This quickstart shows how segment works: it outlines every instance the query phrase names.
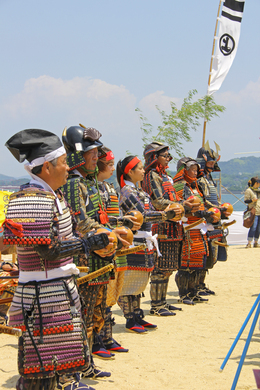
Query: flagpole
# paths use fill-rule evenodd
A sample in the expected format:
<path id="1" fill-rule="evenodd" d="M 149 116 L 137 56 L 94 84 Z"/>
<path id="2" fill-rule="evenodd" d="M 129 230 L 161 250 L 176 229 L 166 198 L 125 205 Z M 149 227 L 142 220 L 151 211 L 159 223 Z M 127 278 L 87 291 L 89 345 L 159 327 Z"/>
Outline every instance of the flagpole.
<path id="1" fill-rule="evenodd" d="M 211 78 L 212 66 L 214 53 L 215 51 L 215 42 L 217 38 L 216 33 L 217 35 L 217 30 L 218 26 L 219 16 L 220 12 L 221 4 L 223 1 L 224 0 L 220 0 L 219 4 L 218 11 L 215 28 L 214 35 L 212 51 L 211 59 L 210 64 L 210 68 L 208 82 L 208 87 L 210 86 Z M 205 119 L 204 117 L 203 135 L 202 143 L 202 147 L 206 146 L 205 145 L 206 124 L 207 122 L 206 117 Z"/>

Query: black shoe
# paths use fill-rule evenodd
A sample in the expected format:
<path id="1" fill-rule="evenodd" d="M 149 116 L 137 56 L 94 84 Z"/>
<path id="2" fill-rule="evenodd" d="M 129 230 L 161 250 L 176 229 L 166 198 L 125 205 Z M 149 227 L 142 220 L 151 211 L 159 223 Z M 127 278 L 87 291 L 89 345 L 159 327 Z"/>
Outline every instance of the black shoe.
<path id="1" fill-rule="evenodd" d="M 192 297 L 193 302 L 198 303 L 206 302 L 209 300 L 204 298 L 203 298 L 199 295 L 194 295 L 196 296 Z"/>
<path id="2" fill-rule="evenodd" d="M 150 323 L 144 320 L 144 315 L 143 310 L 139 308 L 140 309 L 135 309 L 135 321 L 142 326 L 147 329 L 153 330 L 157 329 L 157 325 Z"/>
<path id="3" fill-rule="evenodd" d="M 189 294 L 188 294 L 184 296 L 182 296 L 180 297 L 179 302 L 184 304 L 191 305 L 195 305 L 195 301 L 194 303 L 192 296 L 191 298 Z"/>
<path id="4" fill-rule="evenodd" d="M 114 354 L 107 350 L 106 349 L 100 336 L 96 336 L 95 339 L 95 341 L 92 347 L 92 355 L 105 360 L 114 359 L 115 354 Z"/>
<path id="5" fill-rule="evenodd" d="M 125 348 L 122 347 L 118 342 L 113 339 L 109 340 L 109 341 L 104 343 L 105 347 L 107 351 L 118 352 L 128 352 L 129 350 Z"/>
<path id="6" fill-rule="evenodd" d="M 68 382 L 61 384 L 63 383 L 59 383 L 56 385 L 56 389 L 59 390 L 96 390 L 92 387 L 88 386 L 88 385 L 81 382 L 80 381 L 80 374 L 78 373 L 77 372 L 74 376 L 75 379 L 72 379 L 68 380 Z"/>
<path id="7" fill-rule="evenodd" d="M 215 295 L 215 292 L 214 291 L 209 289 L 210 288 L 205 287 L 205 291 L 210 295 Z"/>
<path id="8" fill-rule="evenodd" d="M 126 325 L 126 329 L 129 331 L 140 334 L 145 334 L 147 333 L 147 329 L 146 329 L 141 325 L 136 322 L 135 317 L 135 313 L 129 313 L 125 315 L 125 317 L 127 320 Z"/>
<path id="9" fill-rule="evenodd" d="M 209 292 L 208 292 L 205 290 L 199 290 L 198 293 L 200 296 L 206 296 L 210 295 Z"/>
<path id="10" fill-rule="evenodd" d="M 166 304 L 166 308 L 169 310 L 174 311 L 182 311 L 182 308 L 177 307 L 170 304 Z"/>
<path id="11" fill-rule="evenodd" d="M 93 373 L 90 374 L 86 376 L 83 375 L 85 374 L 81 375 L 85 378 L 99 379 L 109 377 L 111 376 L 111 373 L 109 372 L 103 371 L 95 367 L 93 370 Z"/>
<path id="12" fill-rule="evenodd" d="M 199 295 L 215 295 L 215 292 L 211 290 L 207 287 L 206 287 L 205 283 L 203 283 L 198 286 Z"/>
<path id="13" fill-rule="evenodd" d="M 151 307 L 150 312 L 151 315 L 166 316 L 174 316 L 177 314 L 172 312 L 167 308 L 165 307 Z"/>

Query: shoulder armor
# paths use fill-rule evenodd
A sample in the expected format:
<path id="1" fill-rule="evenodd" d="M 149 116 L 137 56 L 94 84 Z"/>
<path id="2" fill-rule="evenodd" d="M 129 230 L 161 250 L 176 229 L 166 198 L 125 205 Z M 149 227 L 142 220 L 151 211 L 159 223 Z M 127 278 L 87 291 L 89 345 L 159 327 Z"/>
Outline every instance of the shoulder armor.
<path id="1" fill-rule="evenodd" d="M 79 183 L 82 179 L 78 176 L 73 176 L 68 179 L 66 184 L 60 188 L 66 200 L 71 207 L 75 215 L 76 215 L 80 214 L 80 210 L 79 191 Z"/>
<path id="2" fill-rule="evenodd" d="M 51 241 L 51 234 L 54 217 L 55 195 L 47 191 L 33 187 L 11 194 L 9 202 L 6 217 L 4 235 L 4 245 L 12 245 L 17 244 L 22 245 L 49 244 Z M 16 223 L 22 227 L 22 232 L 14 228 Z"/>
<path id="3" fill-rule="evenodd" d="M 182 199 L 183 199 L 183 191 L 186 184 L 186 182 L 184 181 L 179 181 L 174 183 L 173 187 L 175 190 L 178 196 Z"/>

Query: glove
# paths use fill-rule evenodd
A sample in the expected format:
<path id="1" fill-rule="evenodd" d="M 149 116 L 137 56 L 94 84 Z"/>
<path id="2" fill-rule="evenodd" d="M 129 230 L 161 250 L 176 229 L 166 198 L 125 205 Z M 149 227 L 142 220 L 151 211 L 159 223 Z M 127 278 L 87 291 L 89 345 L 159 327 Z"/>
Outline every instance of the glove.
<path id="1" fill-rule="evenodd" d="M 212 212 L 206 212 L 205 210 L 205 214 L 204 217 L 208 223 L 212 223 L 210 224 L 214 223 L 214 219 L 213 217 L 214 213 Z"/>
<path id="2" fill-rule="evenodd" d="M 176 214 L 174 210 L 167 210 L 169 211 L 165 211 L 166 220 L 170 220 L 174 218 Z"/>
<path id="3" fill-rule="evenodd" d="M 134 225 L 132 221 L 131 220 L 131 219 L 123 217 L 122 218 L 118 218 L 119 221 L 122 221 L 123 226 L 127 227 L 131 229 L 132 229 Z"/>
<path id="4" fill-rule="evenodd" d="M 105 233 L 94 234 L 96 233 L 94 232 L 90 232 L 86 234 L 83 239 L 83 243 L 87 246 L 88 251 L 92 251 L 105 248 L 108 244 L 109 246 L 109 239 L 107 234 Z"/>
<path id="5" fill-rule="evenodd" d="M 227 211 L 227 208 L 226 207 L 223 207 L 219 208 L 219 209 L 221 213 L 221 219 L 228 219 L 228 218 L 225 214 L 224 215 L 225 211 Z"/>

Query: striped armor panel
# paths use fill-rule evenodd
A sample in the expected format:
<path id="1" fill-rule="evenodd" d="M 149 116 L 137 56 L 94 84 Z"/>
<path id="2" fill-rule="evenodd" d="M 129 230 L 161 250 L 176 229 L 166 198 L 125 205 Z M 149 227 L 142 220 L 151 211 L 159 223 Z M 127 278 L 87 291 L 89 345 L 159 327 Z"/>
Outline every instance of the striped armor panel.
<path id="1" fill-rule="evenodd" d="M 218 195 L 216 185 L 210 174 L 209 176 L 200 178 L 198 181 L 201 187 L 202 187 L 203 193 L 207 201 L 211 203 L 213 205 L 217 207 L 218 207 L 220 203 L 218 199 Z"/>
<path id="2" fill-rule="evenodd" d="M 76 286 L 72 277 L 65 279 L 58 279 L 45 282 L 29 282 L 25 284 L 18 284 L 9 313 L 9 325 L 21 329 L 23 333 L 19 341 L 18 363 L 19 373 L 26 378 L 40 378 L 53 377 L 57 372 L 60 376 L 65 373 L 72 372 L 71 373 L 80 371 L 88 366 L 89 358 L 89 353 L 86 338 L 86 331 L 82 328 L 81 313 L 81 308 Z"/>
<path id="3" fill-rule="evenodd" d="M 125 185 L 121 190 L 121 194 L 119 204 L 124 214 L 127 214 L 128 211 L 135 209 L 139 210 L 143 215 L 145 220 L 145 214 L 151 210 L 153 210 L 153 206 L 151 205 L 150 200 L 148 196 L 142 189 Z M 153 270 L 154 266 L 154 250 L 149 251 L 147 248 L 145 250 L 133 254 L 127 255 L 127 264 L 128 270 L 132 270 L 149 271 Z M 151 231 L 151 222 L 144 222 L 139 232 L 144 231 Z M 138 244 L 146 242 L 144 239 L 137 239 L 133 238 Z"/>
<path id="4" fill-rule="evenodd" d="M 29 281 L 25 283 L 18 283 L 9 312 L 9 325 L 22 329 L 22 336 L 19 340 L 18 363 L 19 373 L 27 379 L 40 378 L 53 378 L 57 373 L 61 374 L 78 372 L 87 368 L 90 360 L 85 331 L 82 326 L 81 315 L 81 308 L 76 285 L 73 277 L 41 281 Z M 54 195 L 32 186 L 12 195 L 9 217 L 15 220 L 21 220 L 26 236 L 31 239 L 32 244 L 17 242 L 17 254 L 20 270 L 25 271 L 28 277 L 32 271 L 50 270 L 73 262 L 73 257 L 61 258 L 55 256 L 51 262 L 47 258 L 41 258 L 35 250 L 33 240 L 37 237 L 52 237 L 54 233 L 65 242 L 72 242 L 72 220 L 70 212 L 60 192 L 57 193 L 62 209 L 62 215 L 58 212 Z M 39 245 L 36 241 L 36 247 L 43 248 L 48 245 Z M 7 228 L 6 235 L 10 234 Z"/>
<path id="5" fill-rule="evenodd" d="M 100 202 L 98 192 L 95 183 L 94 179 L 88 180 L 79 176 L 71 175 L 68 180 L 66 184 L 61 188 L 64 195 L 68 203 L 70 204 L 77 219 L 84 220 L 86 214 L 91 218 L 100 223 L 99 215 L 98 211 L 100 210 L 99 204 Z M 80 199 L 82 195 L 80 191 L 80 187 L 86 187 L 85 193 L 86 197 L 85 208 L 84 211 L 81 206 Z M 80 186 L 81 183 L 84 186 Z"/>
<path id="6" fill-rule="evenodd" d="M 182 250 L 179 269 L 187 269 L 193 270 L 200 269 L 204 269 L 206 265 L 206 259 L 209 254 L 208 243 L 206 234 L 201 233 L 200 229 L 192 229 L 185 233 L 184 238 L 182 245 Z M 177 192 L 178 196 L 185 200 L 191 195 L 195 196 L 199 198 L 201 203 L 200 210 L 203 211 L 204 207 L 203 199 L 201 193 L 197 189 L 197 187 L 191 188 L 185 180 L 178 180 L 174 186 Z M 187 222 L 189 224 L 199 220 L 200 218 L 190 214 Z"/>
<path id="7" fill-rule="evenodd" d="M 68 202 L 71 201 L 70 205 L 75 215 L 78 225 L 79 231 L 84 234 L 93 228 L 102 227 L 100 223 L 100 215 L 99 213 L 101 208 L 100 199 L 95 180 L 91 177 L 84 178 L 76 175 L 71 175 L 66 184 L 62 188 L 64 195 Z M 89 266 L 89 273 L 96 271 L 112 262 L 113 258 L 101 257 L 93 253 L 86 258 L 85 256 L 79 255 L 76 261 L 79 266 Z M 105 273 L 87 283 L 90 285 L 107 284 L 110 277 L 110 273 Z"/>
<path id="8" fill-rule="evenodd" d="M 209 175 L 203 177 L 199 179 L 199 183 L 203 191 L 203 195 L 205 196 L 206 200 L 206 207 L 209 208 L 213 206 L 219 207 L 220 204 L 217 191 L 216 185 L 210 173 Z M 207 259 L 207 268 L 212 268 L 217 260 L 222 261 L 227 261 L 227 247 L 216 246 L 214 242 L 215 239 L 214 234 L 215 230 L 214 229 L 213 236 L 211 232 L 208 232 L 208 237 L 211 241 L 212 251 L 213 256 L 209 256 L 213 258 Z M 226 244 L 226 239 L 224 235 L 223 236 L 223 231 L 218 229 L 221 225 L 221 220 L 216 224 L 214 224 L 215 229 L 216 229 L 220 232 L 217 238 L 221 242 Z"/>
<path id="9" fill-rule="evenodd" d="M 105 182 L 98 182 L 101 197 L 108 216 L 109 218 L 110 216 L 119 217 L 120 215 L 119 206 L 119 202 L 117 194 L 113 184 L 112 184 Z M 116 270 L 118 271 L 122 271 L 127 269 L 127 265 L 126 256 L 118 256 L 115 261 L 116 265 Z"/>
<path id="10" fill-rule="evenodd" d="M 154 223 L 152 227 L 152 234 L 158 234 L 158 242 L 160 251 L 162 256 L 158 257 L 155 264 L 155 269 L 159 270 L 172 271 L 178 268 L 181 246 L 181 242 L 183 238 L 183 231 L 182 226 L 178 223 L 166 221 L 166 222 Z M 180 200 L 173 187 L 172 180 L 165 172 L 156 172 L 156 170 L 151 170 L 146 174 L 145 179 L 142 184 L 143 188 L 150 194 L 154 207 L 159 210 L 164 210 L 167 206 L 173 202 L 179 202 Z"/>
<path id="11" fill-rule="evenodd" d="M 55 196 L 49 192 L 34 187 L 30 187 L 22 190 L 11 195 L 8 207 L 6 218 L 18 223 L 23 227 L 22 237 L 17 236 L 9 229 L 7 223 L 4 232 L 4 242 L 7 244 L 17 244 L 17 255 L 20 271 L 36 271 L 49 270 L 60 267 L 73 262 L 72 256 L 62 259 L 58 258 L 57 260 L 48 261 L 48 258 L 43 259 L 34 248 L 35 245 L 45 245 L 51 244 L 53 233 L 53 229 L 55 229 L 55 234 L 59 237 L 66 237 L 66 239 L 72 238 L 72 223 L 70 211 L 64 201 L 63 197 L 59 198 L 64 214 L 60 215 L 57 209 L 55 201 Z"/>

